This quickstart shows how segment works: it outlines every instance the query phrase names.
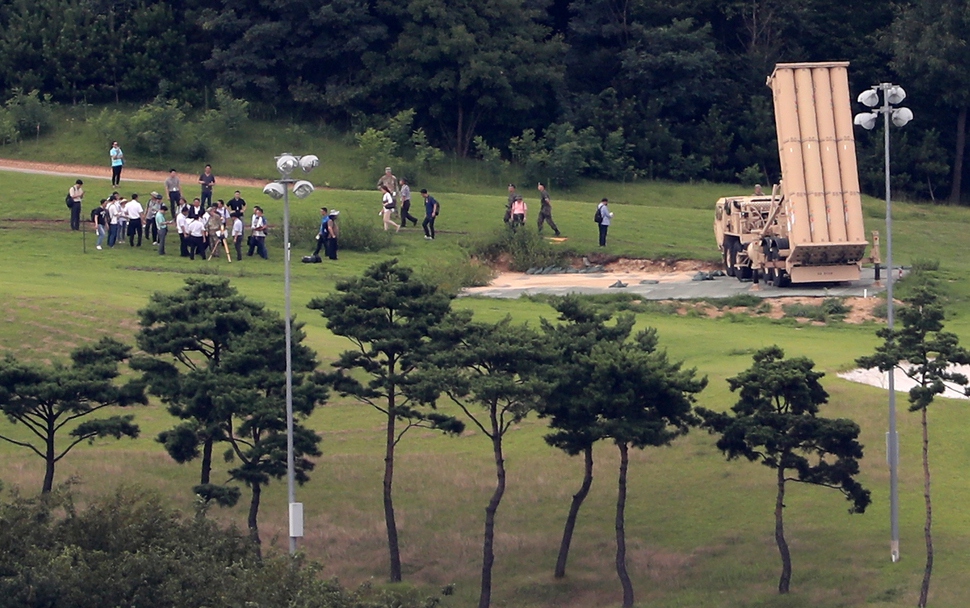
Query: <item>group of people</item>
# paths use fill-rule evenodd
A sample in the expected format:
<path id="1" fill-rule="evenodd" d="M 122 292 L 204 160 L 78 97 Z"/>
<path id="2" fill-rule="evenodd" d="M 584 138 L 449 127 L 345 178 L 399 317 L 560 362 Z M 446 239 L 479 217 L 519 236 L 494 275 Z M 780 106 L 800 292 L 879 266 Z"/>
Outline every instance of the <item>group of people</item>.
<path id="1" fill-rule="evenodd" d="M 419 220 L 410 214 L 411 202 L 411 190 L 408 182 L 405 178 L 399 179 L 393 175 L 391 167 L 386 167 L 384 175 L 377 181 L 377 188 L 382 194 L 381 209 L 379 214 L 382 218 L 385 232 L 393 225 L 396 232 L 402 227 L 407 227 L 407 222 L 412 221 L 415 227 Z M 440 205 L 436 199 L 428 193 L 427 189 L 421 189 L 420 194 L 424 200 L 425 212 L 425 218 L 422 223 L 426 240 L 435 240 L 435 221 L 440 211 Z M 401 225 L 392 220 L 392 216 L 398 214 L 398 201 L 400 201 L 400 211 Z"/>
<path id="2" fill-rule="evenodd" d="M 523 198 L 517 191 L 515 185 L 510 183 L 508 187 L 508 197 L 503 220 L 513 230 L 525 225 L 528 207 Z M 537 188 L 540 199 L 540 209 L 537 222 L 538 232 L 542 233 L 544 224 L 548 223 L 553 230 L 556 237 L 560 237 L 561 233 L 553 220 L 551 198 L 543 183 L 538 183 Z M 593 221 L 598 225 L 599 235 L 599 245 L 605 248 L 608 230 L 614 215 L 608 208 L 608 198 L 603 198 L 597 206 Z"/>

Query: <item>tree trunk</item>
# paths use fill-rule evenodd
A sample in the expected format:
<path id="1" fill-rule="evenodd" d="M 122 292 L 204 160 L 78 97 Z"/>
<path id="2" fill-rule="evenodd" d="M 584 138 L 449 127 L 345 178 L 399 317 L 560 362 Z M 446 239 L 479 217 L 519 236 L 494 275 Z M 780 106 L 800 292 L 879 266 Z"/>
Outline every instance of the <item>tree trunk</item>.
<path id="1" fill-rule="evenodd" d="M 924 406 L 922 410 L 922 459 L 924 478 L 924 494 L 926 514 L 924 529 L 926 548 L 926 563 L 920 591 L 919 608 L 923 608 L 927 606 L 929 588 L 933 564 L 933 547 L 931 531 L 932 513 L 930 490 L 930 472 L 928 460 L 928 437 L 927 410 Z"/>
<path id="2" fill-rule="evenodd" d="M 248 523 L 250 538 L 254 543 L 257 556 L 261 559 L 261 542 L 258 527 L 258 516 L 261 494 L 261 485 L 257 483 L 253 483 L 251 500 L 248 517 Z"/>
<path id="3" fill-rule="evenodd" d="M 626 568 L 625 526 L 625 510 L 628 457 L 628 444 L 619 441 L 617 445 L 621 456 L 618 483 L 618 492 L 615 524 L 617 549 L 616 554 L 616 569 L 623 591 L 623 608 L 632 608 L 634 601 L 634 593 L 631 581 Z"/>
<path id="4" fill-rule="evenodd" d="M 212 453 L 214 440 L 210 433 L 204 440 L 201 467 L 201 473 L 200 484 L 205 485 L 210 483 L 211 470 L 212 464 Z"/>
<path id="5" fill-rule="evenodd" d="M 593 476 L 593 463 L 592 446 L 588 446 L 584 450 L 585 465 L 583 482 L 579 490 L 573 497 L 566 521 L 559 553 L 555 569 L 554 577 L 558 579 L 564 578 L 571 541 L 578 513 L 590 489 Z"/>
<path id="6" fill-rule="evenodd" d="M 777 473 L 777 492 L 775 512 L 775 539 L 781 556 L 782 564 L 782 571 L 778 587 L 780 595 L 789 593 L 792 567 L 789 548 L 784 535 L 783 515 L 785 487 L 784 468 L 778 468 Z"/>
<path id="7" fill-rule="evenodd" d="M 494 529 L 496 513 L 506 488 L 506 474 L 502 449 L 502 438 L 497 419 L 493 413 L 492 418 L 492 440 L 497 482 L 496 487 L 485 511 L 485 527 L 484 532 L 481 589 L 479 608 L 489 608 L 490 604 L 492 569 L 494 561 Z"/>
<path id="8" fill-rule="evenodd" d="M 966 141 L 966 127 L 967 115 L 968 109 L 965 107 L 960 109 L 958 115 L 956 131 L 956 145 L 955 152 L 952 185 L 949 200 L 950 204 L 959 204 L 961 200 L 963 165 L 964 153 Z"/>
<path id="9" fill-rule="evenodd" d="M 43 483 L 42 493 L 48 493 L 52 491 L 56 460 L 54 437 L 54 432 L 52 428 L 48 428 L 45 459 L 46 463 L 45 475 Z"/>
<path id="10" fill-rule="evenodd" d="M 389 408 L 387 419 L 385 465 L 383 484 L 383 502 L 388 541 L 390 569 L 390 582 L 400 582 L 402 578 L 398 536 L 394 511 L 392 494 L 394 466 L 395 436 L 395 424 L 396 420 L 393 408 Z"/>

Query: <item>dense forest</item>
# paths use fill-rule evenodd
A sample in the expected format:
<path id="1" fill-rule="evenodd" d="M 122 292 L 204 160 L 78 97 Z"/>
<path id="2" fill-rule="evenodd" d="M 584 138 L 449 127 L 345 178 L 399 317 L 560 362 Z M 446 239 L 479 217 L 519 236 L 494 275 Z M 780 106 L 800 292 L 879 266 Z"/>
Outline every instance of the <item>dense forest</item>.
<path id="1" fill-rule="evenodd" d="M 970 5 L 962 0 L 904 0 L 894 3 L 857 3 L 828 0 L 380 0 L 174 0 L 164 3 L 136 0 L 9 0 L 0 7 L 0 95 L 36 91 L 60 103 L 146 102 L 165 98 L 200 110 L 209 107 L 218 88 L 249 102 L 254 117 L 294 116 L 360 133 L 409 108 L 431 144 L 461 156 L 502 157 L 524 163 L 538 156 L 586 176 L 618 180 L 642 178 L 772 182 L 779 178 L 770 93 L 764 82 L 777 62 L 849 60 L 853 95 L 881 81 L 902 84 L 917 120 L 893 133 L 894 187 L 913 197 L 960 202 L 967 109 L 970 105 L 970 49 L 964 38 L 970 27 Z M 857 132 L 863 188 L 874 195 L 882 194 L 882 133 Z"/>

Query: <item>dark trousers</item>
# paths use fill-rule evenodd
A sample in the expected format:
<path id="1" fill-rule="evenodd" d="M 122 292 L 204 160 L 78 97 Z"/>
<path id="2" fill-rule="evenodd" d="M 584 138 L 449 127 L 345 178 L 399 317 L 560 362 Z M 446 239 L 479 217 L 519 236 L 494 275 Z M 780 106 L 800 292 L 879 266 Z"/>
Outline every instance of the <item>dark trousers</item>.
<path id="1" fill-rule="evenodd" d="M 205 254 L 205 244 L 204 237 L 200 236 L 188 236 L 186 239 L 190 259 L 194 260 L 196 255 L 201 256 L 204 260 Z"/>
<path id="2" fill-rule="evenodd" d="M 120 179 L 123 166 L 121 164 L 117 166 L 112 166 L 112 186 L 116 186 L 120 184 Z"/>
<path id="3" fill-rule="evenodd" d="M 179 232 L 180 244 L 180 257 L 189 257 L 189 243 L 187 235 Z"/>
<path id="4" fill-rule="evenodd" d="M 312 255 L 319 255 L 322 248 L 325 252 L 329 250 L 326 249 L 328 237 L 322 235 L 318 235 L 319 237 L 317 241 L 317 245 Z"/>
<path id="5" fill-rule="evenodd" d="M 558 228 L 553 220 L 552 215 L 551 208 L 541 208 L 538 217 L 538 232 L 542 232 L 544 222 L 548 222 L 549 226 L 553 229 L 556 236 L 559 236 L 560 232 Z"/>
<path id="6" fill-rule="evenodd" d="M 127 233 L 130 246 L 135 246 L 135 235 L 137 235 L 137 246 L 142 246 L 142 224 L 140 218 L 130 218 L 127 227 Z"/>
<path id="7" fill-rule="evenodd" d="M 599 246 L 606 246 L 607 234 L 609 226 L 608 225 L 598 224 L 599 232 Z"/>
<path id="8" fill-rule="evenodd" d="M 418 223 L 418 219 L 410 214 L 409 211 L 411 204 L 410 199 L 403 201 L 401 211 L 402 225 L 406 227 L 408 220 L 412 221 L 415 227 Z"/>
<path id="9" fill-rule="evenodd" d="M 206 209 L 212 205 L 212 192 L 210 189 L 209 191 L 203 190 L 201 194 L 201 208 Z"/>
<path id="10" fill-rule="evenodd" d="M 247 256 L 252 256 L 255 250 L 258 254 L 258 255 L 264 259 L 269 259 L 265 245 L 265 236 L 255 236 L 251 245 L 250 244 Z"/>
<path id="11" fill-rule="evenodd" d="M 242 251 L 243 235 L 238 235 L 233 238 L 237 259 L 237 261 L 241 261 L 242 255 Z"/>
<path id="12" fill-rule="evenodd" d="M 108 247 L 111 248 L 116 244 L 118 237 L 118 232 L 119 228 L 118 224 L 109 224 L 108 241 Z"/>
<path id="13" fill-rule="evenodd" d="M 158 241 L 158 229 L 157 224 L 154 220 L 154 214 L 152 217 L 146 220 L 147 223 L 144 228 L 144 234 L 147 240 L 150 231 L 152 239 L 152 242 L 155 243 Z"/>
<path id="14" fill-rule="evenodd" d="M 181 191 L 169 191 L 170 209 L 173 210 L 173 213 L 177 213 L 179 206 L 181 198 Z"/>
<path id="15" fill-rule="evenodd" d="M 333 260 L 337 260 L 338 239 L 334 237 L 326 239 L 326 252 L 329 259 Z"/>
<path id="16" fill-rule="evenodd" d="M 71 230 L 76 231 L 80 229 L 81 203 L 76 201 L 71 203 L 70 210 L 70 220 Z"/>
<path id="17" fill-rule="evenodd" d="M 159 255 L 165 255 L 165 244 L 168 230 L 167 227 L 162 227 L 158 232 L 157 239 L 158 247 L 158 251 Z"/>
<path id="18" fill-rule="evenodd" d="M 525 214 L 513 214 L 512 217 L 511 226 L 513 230 L 520 226 L 524 225 L 525 221 Z"/>
<path id="19" fill-rule="evenodd" d="M 435 221 L 435 216 L 427 215 L 422 224 L 426 236 L 427 236 L 433 239 L 435 238 L 435 229 L 434 225 Z"/>

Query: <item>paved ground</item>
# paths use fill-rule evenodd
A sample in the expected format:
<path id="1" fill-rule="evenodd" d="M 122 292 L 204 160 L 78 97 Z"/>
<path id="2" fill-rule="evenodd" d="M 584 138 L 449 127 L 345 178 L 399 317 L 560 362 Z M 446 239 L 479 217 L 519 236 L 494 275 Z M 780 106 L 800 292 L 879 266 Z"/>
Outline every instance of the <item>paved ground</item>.
<path id="1" fill-rule="evenodd" d="M 854 283 L 815 284 L 777 288 L 764 284 L 756 286 L 749 282 L 742 282 L 730 277 L 717 277 L 712 280 L 698 281 L 685 279 L 671 281 L 648 274 L 606 272 L 593 275 L 562 274 L 558 275 L 503 275 L 489 286 L 467 289 L 463 295 L 513 299 L 525 295 L 541 294 L 564 295 L 572 293 L 585 294 L 597 294 L 623 292 L 636 294 L 647 300 L 671 300 L 727 297 L 743 293 L 765 298 L 790 297 L 860 297 L 884 291 L 885 281 L 875 284 L 872 268 L 864 268 L 861 280 Z M 618 280 L 626 284 L 625 288 L 609 288 Z"/>

